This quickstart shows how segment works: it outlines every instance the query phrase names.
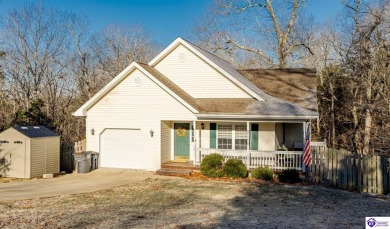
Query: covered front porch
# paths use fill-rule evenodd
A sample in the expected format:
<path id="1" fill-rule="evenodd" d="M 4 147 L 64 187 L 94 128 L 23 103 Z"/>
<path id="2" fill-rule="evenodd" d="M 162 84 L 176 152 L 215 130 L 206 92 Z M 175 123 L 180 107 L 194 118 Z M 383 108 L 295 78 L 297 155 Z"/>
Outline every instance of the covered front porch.
<path id="1" fill-rule="evenodd" d="M 295 169 L 302 170 L 302 154 L 304 138 L 305 121 L 255 121 L 217 120 L 177 121 L 167 120 L 161 122 L 161 164 L 180 162 L 186 162 L 195 166 L 199 166 L 205 156 L 214 153 L 220 154 L 227 160 L 233 158 L 242 160 L 248 169 L 252 169 L 263 166 L 268 166 L 274 170 Z"/>

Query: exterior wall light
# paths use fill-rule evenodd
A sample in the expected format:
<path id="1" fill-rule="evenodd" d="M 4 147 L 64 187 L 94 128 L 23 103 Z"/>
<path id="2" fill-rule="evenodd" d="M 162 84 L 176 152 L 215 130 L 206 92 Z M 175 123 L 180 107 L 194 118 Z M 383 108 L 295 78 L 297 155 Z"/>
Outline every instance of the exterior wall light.
<path id="1" fill-rule="evenodd" d="M 95 132 L 95 131 L 94 127 L 93 129 L 92 127 L 90 131 L 93 136 Z"/>
<path id="2" fill-rule="evenodd" d="M 204 130 L 204 123 L 202 121 L 201 125 L 201 129 Z"/>
<path id="3" fill-rule="evenodd" d="M 150 132 L 150 136 L 153 137 L 154 136 L 154 132 L 151 128 Z"/>

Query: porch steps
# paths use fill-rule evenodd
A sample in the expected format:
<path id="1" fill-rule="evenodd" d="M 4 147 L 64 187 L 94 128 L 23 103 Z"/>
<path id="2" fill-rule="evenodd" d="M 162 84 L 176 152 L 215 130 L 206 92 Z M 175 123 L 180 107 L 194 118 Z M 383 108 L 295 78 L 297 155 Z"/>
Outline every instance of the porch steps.
<path id="1" fill-rule="evenodd" d="M 174 158 L 174 162 L 179 162 L 184 163 L 189 161 L 189 157 L 187 156 L 175 156 Z"/>
<path id="2" fill-rule="evenodd" d="M 165 163 L 161 165 L 161 168 L 164 169 L 182 170 L 187 170 L 191 171 L 196 170 L 200 170 L 200 167 L 198 166 L 194 166 L 193 167 L 192 162 L 181 163 L 179 162 L 168 162 L 170 163 Z"/>
<path id="3" fill-rule="evenodd" d="M 173 169 L 167 168 L 164 168 L 157 170 L 156 173 L 158 175 L 170 176 L 181 175 L 190 175 L 192 171 L 193 170 L 181 169 Z"/>

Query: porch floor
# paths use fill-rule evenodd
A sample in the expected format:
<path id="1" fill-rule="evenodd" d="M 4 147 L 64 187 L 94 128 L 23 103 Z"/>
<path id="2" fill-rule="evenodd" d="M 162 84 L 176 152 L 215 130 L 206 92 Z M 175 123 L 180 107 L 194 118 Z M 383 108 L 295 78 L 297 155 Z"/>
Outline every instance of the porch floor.
<path id="1" fill-rule="evenodd" d="M 161 168 L 172 169 L 178 169 L 195 170 L 200 170 L 200 168 L 196 166 L 194 166 L 192 161 L 182 162 L 172 161 L 168 161 L 170 162 L 163 163 L 161 166 Z"/>

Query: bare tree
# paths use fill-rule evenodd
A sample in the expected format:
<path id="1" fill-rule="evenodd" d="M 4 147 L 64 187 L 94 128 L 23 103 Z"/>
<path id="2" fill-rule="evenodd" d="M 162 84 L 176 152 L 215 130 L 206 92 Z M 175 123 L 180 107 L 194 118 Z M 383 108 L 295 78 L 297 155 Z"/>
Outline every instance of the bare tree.
<path id="1" fill-rule="evenodd" d="M 3 58 L 0 60 L 0 64 L 3 68 L 4 78 L 5 78 L 2 95 L 4 98 L 1 103 L 2 109 L 7 110 L 7 122 L 4 126 L 11 124 L 15 120 L 11 117 L 20 111 L 21 112 L 28 110 L 33 101 L 40 99 L 44 101 L 45 107 L 44 111 L 53 121 L 52 126 L 54 126 L 56 131 L 62 133 L 70 129 L 71 109 L 75 109 L 75 102 L 78 95 L 67 67 L 69 63 L 68 57 L 70 53 L 74 52 L 75 48 L 72 37 L 67 28 L 67 25 L 72 24 L 73 17 L 68 13 L 46 8 L 38 4 L 33 4 L 11 11 L 4 19 L 2 25 L 2 30 L 4 35 L 2 49 L 5 53 Z M 63 139 L 68 139 L 69 135 L 65 135 Z"/>
<path id="2" fill-rule="evenodd" d="M 243 57 L 250 53 L 249 62 L 253 62 L 254 55 L 257 59 L 256 61 L 258 66 L 274 67 L 284 67 L 296 65 L 296 61 L 307 55 L 307 53 L 314 54 L 310 48 L 312 37 L 312 21 L 304 11 L 304 5 L 307 0 L 285 0 L 281 1 L 261 0 L 245 0 L 240 1 L 224 0 L 217 0 L 213 8 L 209 10 L 210 18 L 200 23 L 197 27 L 197 34 L 194 36 L 201 40 L 209 40 L 217 35 L 219 41 L 217 47 L 222 50 L 238 50 L 243 52 L 235 52 L 237 57 L 249 60 Z"/>
<path id="3" fill-rule="evenodd" d="M 327 90 L 328 95 L 319 94 L 320 105 L 320 116 L 326 121 L 328 115 L 326 111 L 327 100 L 339 105 L 331 109 L 329 122 L 325 122 L 323 129 L 329 133 L 327 125 L 332 126 L 332 144 L 351 149 L 360 153 L 374 153 L 388 154 L 390 142 L 389 121 L 390 108 L 388 100 L 389 96 L 390 54 L 390 19 L 389 15 L 390 5 L 389 1 L 377 1 L 365 2 L 358 0 L 343 2 L 346 8 L 345 17 L 338 31 L 338 41 L 335 47 L 339 54 L 340 58 L 337 69 L 339 70 L 330 74 L 330 68 L 326 67 L 323 72 L 323 78 L 322 87 Z M 336 84 L 341 89 L 336 91 L 331 88 Z M 339 134 L 338 138 L 334 135 L 335 131 Z M 338 84 L 332 82 L 343 82 Z"/>
<path id="4" fill-rule="evenodd" d="M 75 141 L 82 137 L 84 130 L 84 123 L 82 119 L 77 119 L 70 114 L 90 98 L 109 80 L 115 76 L 133 61 L 148 61 L 156 52 L 155 46 L 150 36 L 139 27 L 122 28 L 115 26 L 109 27 L 102 32 L 92 37 L 89 32 L 88 27 L 89 23 L 87 19 L 81 16 L 44 7 L 38 3 L 24 6 L 9 12 L 1 22 L 0 36 L 0 50 L 2 50 L 0 60 L 0 121 L 0 129 L 6 128 L 17 121 L 18 115 L 28 110 L 33 102 L 40 100 L 44 106 L 44 113 L 51 121 L 50 125 L 63 136 L 64 141 Z"/>
<path id="5" fill-rule="evenodd" d="M 93 54 L 97 61 L 97 69 L 95 69 L 98 73 L 109 77 L 108 79 L 113 78 L 125 68 L 133 61 L 146 62 L 150 60 L 157 52 L 157 47 L 153 42 L 152 37 L 139 26 L 135 26 L 121 27 L 113 25 L 106 28 L 100 33 L 95 35 L 92 39 L 92 44 Z"/>
<path id="6" fill-rule="evenodd" d="M 95 68 L 97 68 L 98 63 L 97 58 L 93 55 L 93 51 L 90 44 L 91 38 L 88 29 L 89 22 L 86 18 L 75 15 L 71 15 L 70 19 L 66 25 L 66 27 L 71 37 L 74 49 L 67 53 L 68 57 L 65 67 L 72 77 L 72 81 L 76 87 L 72 88 L 77 91 L 80 95 L 80 97 L 83 101 L 92 97 L 102 85 L 103 81 L 96 72 Z"/>
<path id="7" fill-rule="evenodd" d="M 33 98 L 41 97 L 44 90 L 44 85 L 49 75 L 59 75 L 63 69 L 59 66 L 60 58 L 67 46 L 67 35 L 61 24 L 64 18 L 64 16 L 53 10 L 47 10 L 41 6 L 37 5 L 28 5 L 19 10 L 15 10 L 9 13 L 8 17 L 4 20 L 3 27 L 5 31 L 3 50 L 6 53 L 2 63 L 5 75 L 9 82 L 12 86 L 15 93 L 12 96 L 27 109 Z"/>

